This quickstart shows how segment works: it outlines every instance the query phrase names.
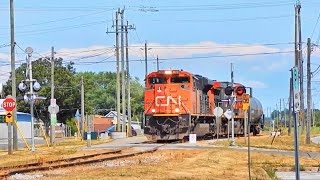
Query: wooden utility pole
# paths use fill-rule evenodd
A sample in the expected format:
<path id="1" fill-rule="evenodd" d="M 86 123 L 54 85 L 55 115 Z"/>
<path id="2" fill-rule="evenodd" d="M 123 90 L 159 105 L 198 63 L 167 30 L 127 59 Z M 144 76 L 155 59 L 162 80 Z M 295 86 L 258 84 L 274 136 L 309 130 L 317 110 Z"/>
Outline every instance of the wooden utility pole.
<path id="1" fill-rule="evenodd" d="M 299 65 L 300 81 L 300 115 L 300 119 L 302 123 L 302 127 L 301 132 L 303 134 L 305 129 L 306 123 L 304 115 L 304 79 L 303 81 L 304 74 L 303 63 L 302 48 L 302 44 L 301 27 L 301 21 L 300 10 L 301 8 L 300 1 L 297 6 L 298 6 L 298 50 L 299 56 L 298 54 L 299 60 Z"/>
<path id="2" fill-rule="evenodd" d="M 15 61 L 15 38 L 14 33 L 15 35 L 14 26 L 14 1 L 12 0 L 10 0 L 10 32 L 11 44 L 10 42 L 11 48 L 11 70 L 12 88 L 12 97 L 16 102 L 16 80 Z M 11 142 L 12 132 L 13 134 L 13 150 L 18 150 L 18 141 L 17 130 L 15 126 L 13 126 L 13 132 L 11 130 L 12 124 L 13 123 L 8 123 L 9 128 L 7 129 L 9 130 L 8 132 L 10 135 L 10 137 L 8 137 L 8 144 L 10 143 L 11 146 L 12 140 Z M 16 107 L 13 111 L 13 118 L 16 122 L 17 120 L 17 112 Z M 10 130 L 10 134 L 9 132 Z"/>
<path id="3" fill-rule="evenodd" d="M 310 65 L 311 51 L 311 40 L 312 39 L 308 38 L 307 45 L 307 115 L 306 132 L 306 144 L 310 144 L 310 136 L 311 118 L 311 69 Z"/>
<path id="4" fill-rule="evenodd" d="M 122 98 L 122 132 L 126 132 L 126 98 L 126 94 L 125 87 L 126 89 L 125 74 L 125 68 L 124 45 L 124 9 L 122 9 L 120 13 L 121 15 L 121 88 L 122 94 L 121 92 Z"/>
<path id="5" fill-rule="evenodd" d="M 118 11 L 116 13 L 116 22 L 115 26 L 116 40 L 116 64 L 117 68 L 116 83 L 116 88 L 117 106 L 117 124 L 116 129 L 119 133 L 120 131 L 120 126 L 121 128 L 120 119 L 120 99 L 121 95 L 120 86 L 120 66 L 119 49 L 119 43 L 118 22 L 118 18 L 120 11 L 120 9 L 118 9 Z"/>

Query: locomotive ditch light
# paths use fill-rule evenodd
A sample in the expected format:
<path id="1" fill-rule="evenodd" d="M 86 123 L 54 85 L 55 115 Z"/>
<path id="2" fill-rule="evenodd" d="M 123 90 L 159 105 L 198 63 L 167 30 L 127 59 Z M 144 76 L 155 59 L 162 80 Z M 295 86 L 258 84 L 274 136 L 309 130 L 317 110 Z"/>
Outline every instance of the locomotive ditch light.
<path id="1" fill-rule="evenodd" d="M 154 109 L 151 110 L 153 114 L 154 113 L 157 111 Z"/>
<path id="2" fill-rule="evenodd" d="M 179 108 L 175 108 L 175 112 L 178 113 L 179 113 L 180 109 L 179 111 Z"/>
<path id="3" fill-rule="evenodd" d="M 244 86 L 240 86 L 236 88 L 236 94 L 239 96 L 244 95 L 242 94 L 246 93 L 246 90 Z"/>
<path id="4" fill-rule="evenodd" d="M 228 97 L 229 96 L 231 95 L 233 91 L 233 87 L 229 86 L 225 88 L 225 93 Z"/>

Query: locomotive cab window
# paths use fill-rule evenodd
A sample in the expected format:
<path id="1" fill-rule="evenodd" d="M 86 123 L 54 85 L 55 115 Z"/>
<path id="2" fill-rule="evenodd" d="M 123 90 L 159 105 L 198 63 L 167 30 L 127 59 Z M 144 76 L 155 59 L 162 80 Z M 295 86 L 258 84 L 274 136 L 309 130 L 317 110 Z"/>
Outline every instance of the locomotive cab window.
<path id="1" fill-rule="evenodd" d="M 166 84 L 166 78 L 164 77 L 150 77 L 148 82 L 151 84 Z"/>
<path id="2" fill-rule="evenodd" d="M 186 76 L 184 77 L 180 77 L 176 76 L 178 77 L 171 77 L 171 83 L 190 83 L 190 78 Z"/>

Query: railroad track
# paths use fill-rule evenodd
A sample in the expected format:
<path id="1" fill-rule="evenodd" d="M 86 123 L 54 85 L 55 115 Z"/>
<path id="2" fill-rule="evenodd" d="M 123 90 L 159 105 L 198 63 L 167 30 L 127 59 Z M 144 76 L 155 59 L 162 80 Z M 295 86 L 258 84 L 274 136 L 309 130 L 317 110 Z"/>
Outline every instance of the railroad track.
<path id="1" fill-rule="evenodd" d="M 121 150 L 117 150 L 100 153 L 90 155 L 80 156 L 75 157 L 56 160 L 37 163 L 32 163 L 15 166 L 0 167 L 0 171 L 2 171 L 0 174 L 0 179 L 6 179 L 10 176 L 15 174 L 19 174 L 37 171 L 43 171 L 60 168 L 64 168 L 66 167 L 82 165 L 95 163 L 99 162 L 112 160 L 130 157 L 147 153 L 150 153 L 155 151 L 161 146 L 158 146 L 158 147 L 143 151 L 133 153 L 129 153 L 112 156 L 109 156 L 105 157 L 106 155 L 110 155 L 114 154 L 121 153 Z"/>

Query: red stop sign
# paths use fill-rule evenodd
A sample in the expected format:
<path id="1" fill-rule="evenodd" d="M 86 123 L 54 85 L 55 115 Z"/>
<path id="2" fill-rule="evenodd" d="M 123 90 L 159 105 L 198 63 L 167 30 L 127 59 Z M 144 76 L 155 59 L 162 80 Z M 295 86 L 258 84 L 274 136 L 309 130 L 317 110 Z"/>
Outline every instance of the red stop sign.
<path id="1" fill-rule="evenodd" d="M 6 98 L 3 102 L 2 107 L 3 105 L 3 108 L 7 111 L 13 111 L 15 108 L 16 107 L 16 103 L 14 99 L 10 98 Z"/>

